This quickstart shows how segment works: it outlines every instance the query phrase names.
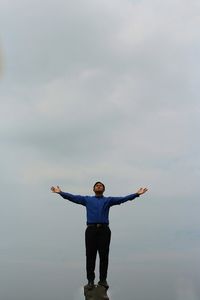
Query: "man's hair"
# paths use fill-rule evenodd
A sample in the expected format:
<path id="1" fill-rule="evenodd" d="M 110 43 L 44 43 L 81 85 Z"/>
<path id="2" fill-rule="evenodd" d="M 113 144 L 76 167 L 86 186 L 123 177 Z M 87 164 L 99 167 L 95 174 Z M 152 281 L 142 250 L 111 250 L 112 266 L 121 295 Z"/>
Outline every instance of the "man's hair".
<path id="1" fill-rule="evenodd" d="M 93 189 L 94 189 L 96 185 L 100 183 L 103 187 L 105 191 L 105 186 L 102 182 L 98 181 L 94 184 Z"/>

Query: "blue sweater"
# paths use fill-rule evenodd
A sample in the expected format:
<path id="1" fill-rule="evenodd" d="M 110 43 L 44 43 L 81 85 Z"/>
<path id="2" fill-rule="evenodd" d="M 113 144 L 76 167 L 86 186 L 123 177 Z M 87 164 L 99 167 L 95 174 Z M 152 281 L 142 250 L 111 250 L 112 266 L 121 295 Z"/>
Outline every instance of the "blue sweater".
<path id="1" fill-rule="evenodd" d="M 109 224 L 109 210 L 111 206 L 118 205 L 127 201 L 132 200 L 137 197 L 139 197 L 139 194 L 135 193 L 124 197 L 109 197 L 99 196 L 101 197 L 95 196 L 86 196 L 74 195 L 69 193 L 63 192 L 58 193 L 65 199 L 67 199 L 72 202 L 79 204 L 80 204 L 86 207 L 87 215 L 87 224 L 100 223 Z"/>

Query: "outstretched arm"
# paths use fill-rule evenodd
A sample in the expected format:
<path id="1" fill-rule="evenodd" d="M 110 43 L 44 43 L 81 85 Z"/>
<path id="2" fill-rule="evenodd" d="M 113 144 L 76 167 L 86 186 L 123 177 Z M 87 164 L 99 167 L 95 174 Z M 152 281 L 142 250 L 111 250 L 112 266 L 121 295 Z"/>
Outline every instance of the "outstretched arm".
<path id="1" fill-rule="evenodd" d="M 136 199 L 134 198 L 138 197 L 143 194 L 147 191 L 149 190 L 146 188 L 140 188 L 136 193 L 128 195 L 124 197 L 109 197 L 110 199 L 110 206 L 117 205 L 128 201 L 131 200 Z"/>
<path id="2" fill-rule="evenodd" d="M 86 203 L 86 200 L 84 196 L 76 195 L 75 195 L 61 191 L 61 190 L 59 186 L 54 187 L 53 185 L 51 188 L 51 192 L 56 193 L 63 197 L 63 198 L 75 203 L 84 205 L 85 207 Z"/>

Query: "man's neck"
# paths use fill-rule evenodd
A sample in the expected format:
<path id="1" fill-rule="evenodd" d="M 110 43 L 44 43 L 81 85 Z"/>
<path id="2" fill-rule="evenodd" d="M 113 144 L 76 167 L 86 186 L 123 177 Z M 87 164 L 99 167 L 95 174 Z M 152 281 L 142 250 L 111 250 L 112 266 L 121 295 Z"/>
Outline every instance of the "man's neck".
<path id="1" fill-rule="evenodd" d="M 95 193 L 95 196 L 98 197 L 103 197 L 103 193 Z"/>

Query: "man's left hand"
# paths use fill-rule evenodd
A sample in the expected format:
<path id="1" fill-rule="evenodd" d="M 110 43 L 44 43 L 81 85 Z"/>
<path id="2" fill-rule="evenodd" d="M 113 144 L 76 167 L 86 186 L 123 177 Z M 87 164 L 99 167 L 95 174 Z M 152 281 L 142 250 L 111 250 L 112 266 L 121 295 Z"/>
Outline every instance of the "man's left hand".
<path id="1" fill-rule="evenodd" d="M 149 190 L 146 188 L 140 188 L 137 192 L 137 194 L 141 195 L 142 194 L 143 194 Z"/>

